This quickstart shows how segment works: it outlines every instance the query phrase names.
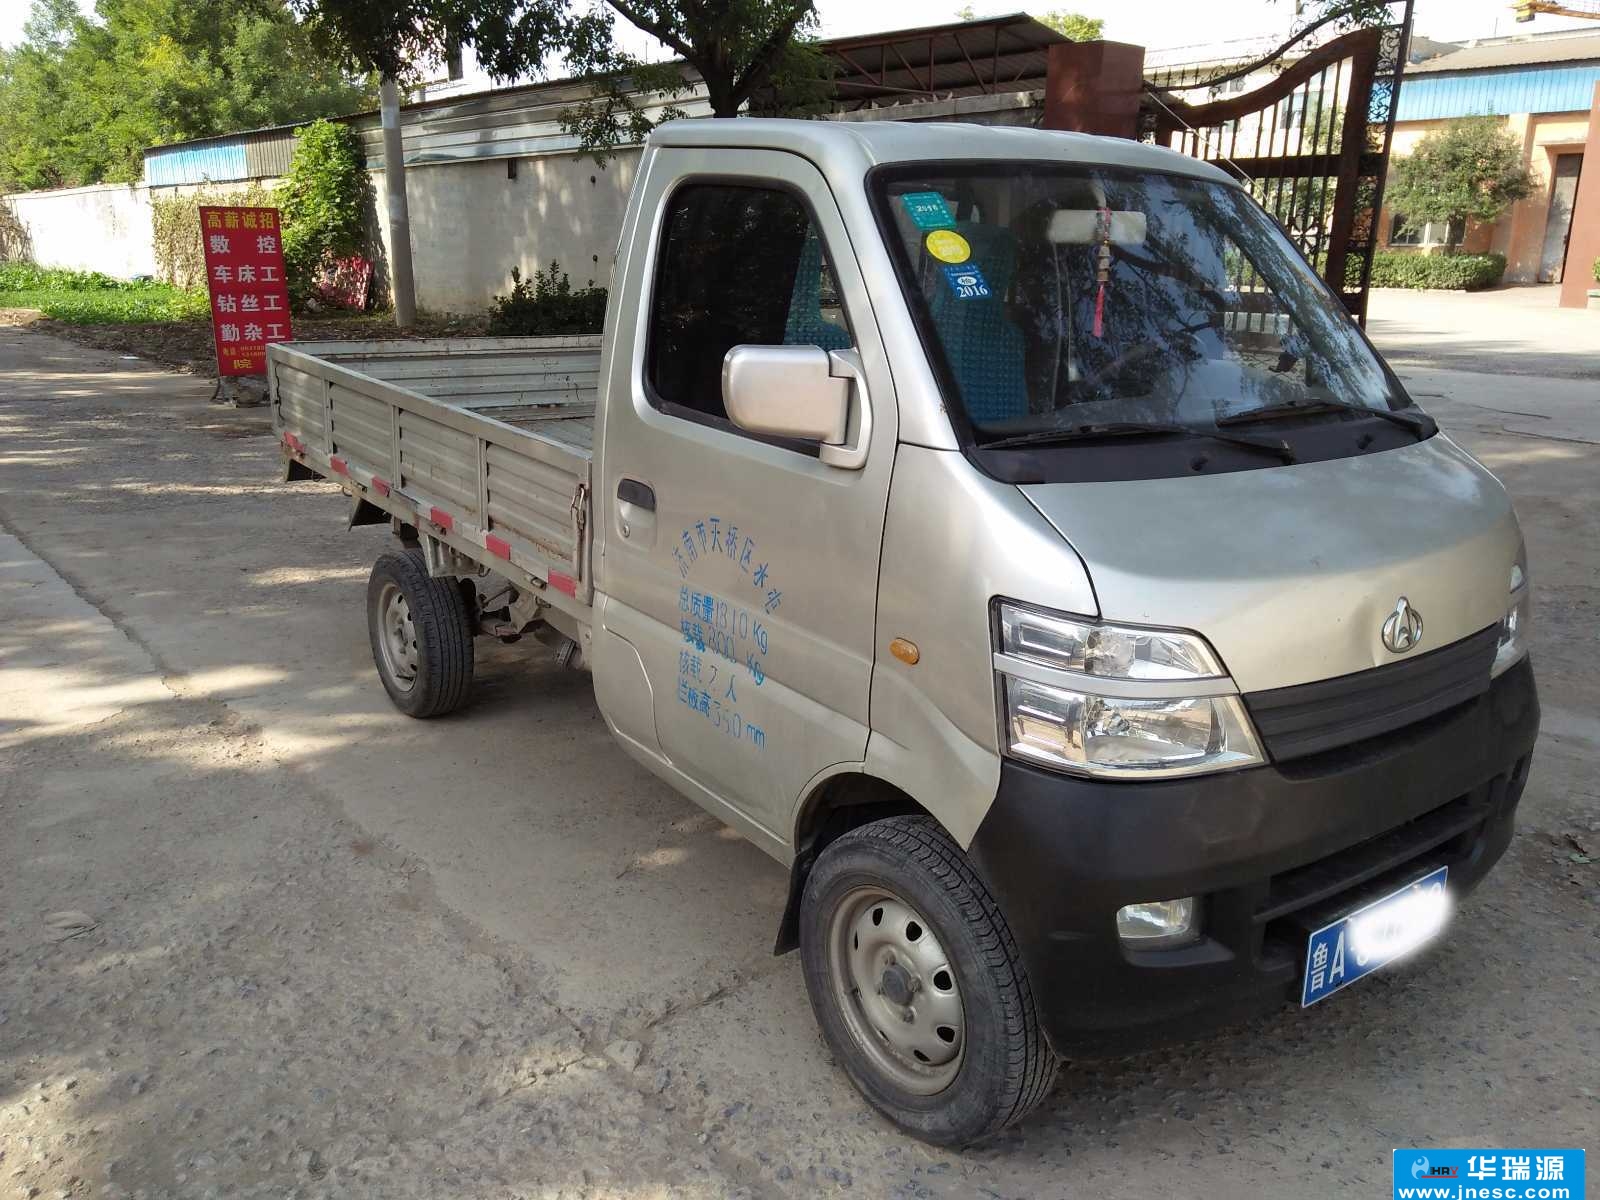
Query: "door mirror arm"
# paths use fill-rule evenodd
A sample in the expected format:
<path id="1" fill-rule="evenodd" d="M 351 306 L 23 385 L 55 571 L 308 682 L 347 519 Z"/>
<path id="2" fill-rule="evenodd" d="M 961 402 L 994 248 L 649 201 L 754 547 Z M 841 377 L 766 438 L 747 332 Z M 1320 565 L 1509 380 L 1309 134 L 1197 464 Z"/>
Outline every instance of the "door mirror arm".
<path id="1" fill-rule="evenodd" d="M 872 408 L 866 382 L 866 375 L 858 350 L 853 349 L 829 351 L 829 373 L 831 377 L 848 380 L 855 400 L 849 406 L 846 432 L 841 444 L 823 444 L 819 449 L 819 460 L 828 465 L 847 470 L 858 470 L 864 468 L 873 430 Z"/>

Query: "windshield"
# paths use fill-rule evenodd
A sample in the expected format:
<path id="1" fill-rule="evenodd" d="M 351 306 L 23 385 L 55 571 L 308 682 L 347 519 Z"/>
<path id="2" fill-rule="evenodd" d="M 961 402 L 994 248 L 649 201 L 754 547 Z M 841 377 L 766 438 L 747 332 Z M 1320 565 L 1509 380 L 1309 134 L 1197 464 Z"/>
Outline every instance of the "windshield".
<path id="1" fill-rule="evenodd" d="M 1407 403 L 1357 328 L 1272 221 L 1237 187 L 1180 176 L 1041 164 L 987 163 L 932 172 L 914 168 L 882 173 L 876 181 L 878 209 L 897 250 L 903 285 L 943 358 L 950 406 L 964 412 L 979 444 L 1104 424 L 1152 423 L 1214 430 L 1240 414 L 1302 404 L 1318 423 L 1360 417 L 1337 406 L 1390 409 Z"/>

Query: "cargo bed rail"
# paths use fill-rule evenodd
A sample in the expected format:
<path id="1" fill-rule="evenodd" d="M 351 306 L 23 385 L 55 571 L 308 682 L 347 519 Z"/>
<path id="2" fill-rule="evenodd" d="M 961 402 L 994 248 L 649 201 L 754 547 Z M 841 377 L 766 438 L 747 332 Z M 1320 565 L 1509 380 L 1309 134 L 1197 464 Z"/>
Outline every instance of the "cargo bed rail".
<path id="1" fill-rule="evenodd" d="M 589 555 L 590 442 L 600 347 L 599 337 L 456 339 L 351 343 L 288 343 L 268 347 L 268 369 L 274 428 L 285 451 L 289 476 L 308 473 L 338 481 L 352 497 L 398 518 L 467 559 L 550 594 L 540 597 L 563 609 L 586 608 L 593 597 Z"/>

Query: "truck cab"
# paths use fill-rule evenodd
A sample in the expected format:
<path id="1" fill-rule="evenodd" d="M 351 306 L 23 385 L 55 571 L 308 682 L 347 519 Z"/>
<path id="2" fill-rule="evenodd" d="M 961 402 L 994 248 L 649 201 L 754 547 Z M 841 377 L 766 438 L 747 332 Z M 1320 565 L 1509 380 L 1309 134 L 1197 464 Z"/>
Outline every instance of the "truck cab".
<path id="1" fill-rule="evenodd" d="M 604 721 L 630 756 L 762 847 L 791 873 L 779 951 L 798 947 L 814 1012 L 836 1060 L 871 1104 L 917 1137 L 959 1145 L 1014 1122 L 1047 1092 L 1058 1059 L 1186 1036 L 1290 1002 L 1310 1006 L 1418 949 L 1507 847 L 1540 720 L 1527 646 L 1528 570 L 1515 514 L 1501 485 L 1422 412 L 1311 266 L 1234 180 L 1204 162 L 1130 142 L 1008 127 L 743 120 L 670 122 L 650 135 L 624 222 L 596 375 L 591 457 L 560 476 L 574 491 L 573 579 L 475 545 L 393 496 L 347 486 L 424 554 L 426 582 L 461 604 L 455 625 L 412 627 L 413 643 L 548 630 L 591 672 Z M 324 474 L 302 435 L 289 460 Z"/>

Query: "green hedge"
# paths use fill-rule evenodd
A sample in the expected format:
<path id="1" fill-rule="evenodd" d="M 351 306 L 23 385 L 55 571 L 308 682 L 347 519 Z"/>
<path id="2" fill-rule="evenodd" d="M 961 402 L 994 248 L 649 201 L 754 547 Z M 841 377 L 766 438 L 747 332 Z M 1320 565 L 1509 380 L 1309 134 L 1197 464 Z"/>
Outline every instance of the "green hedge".
<path id="1" fill-rule="evenodd" d="M 1419 253 L 1386 251 L 1375 254 L 1371 274 L 1371 285 L 1375 287 L 1426 289 L 1476 290 L 1496 285 L 1502 277 L 1506 266 L 1505 256 L 1496 253 L 1431 255 Z"/>
<path id="2" fill-rule="evenodd" d="M 496 295 L 491 306 L 490 330 L 497 334 L 530 336 L 601 333 L 607 301 L 607 289 L 595 286 L 592 280 L 583 288 L 574 290 L 568 277 L 553 260 L 545 270 L 535 272 L 531 280 L 524 280 L 518 268 L 512 270 L 513 287 L 508 295 Z"/>

